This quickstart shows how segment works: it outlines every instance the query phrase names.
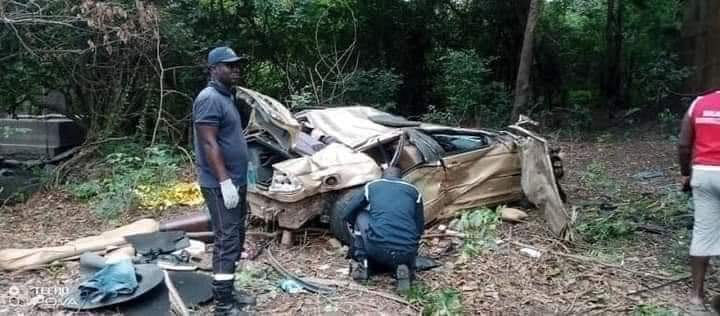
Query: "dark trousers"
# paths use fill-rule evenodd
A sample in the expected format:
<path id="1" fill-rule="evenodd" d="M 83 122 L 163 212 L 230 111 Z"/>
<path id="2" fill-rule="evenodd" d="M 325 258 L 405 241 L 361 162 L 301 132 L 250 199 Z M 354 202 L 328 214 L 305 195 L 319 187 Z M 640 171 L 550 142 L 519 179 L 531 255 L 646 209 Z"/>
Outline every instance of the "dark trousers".
<path id="1" fill-rule="evenodd" d="M 246 186 L 240 186 L 238 190 L 240 198 L 238 205 L 232 209 L 226 209 L 223 200 L 220 188 L 201 188 L 202 193 L 208 207 L 210 215 L 212 228 L 214 235 L 213 272 L 223 274 L 234 274 L 236 267 L 236 262 L 240 260 L 244 245 L 246 228 L 245 223 L 247 209 L 246 204 Z"/>
<path id="2" fill-rule="evenodd" d="M 417 250 L 413 251 L 401 251 L 388 248 L 383 245 L 374 243 L 368 239 L 370 217 L 368 212 L 362 210 L 358 215 L 355 221 L 355 231 L 353 235 L 353 252 L 352 256 L 354 260 L 361 261 L 367 258 L 369 266 L 373 272 L 394 272 L 399 265 L 404 264 L 408 266 L 414 272 L 415 262 L 417 254 Z"/>

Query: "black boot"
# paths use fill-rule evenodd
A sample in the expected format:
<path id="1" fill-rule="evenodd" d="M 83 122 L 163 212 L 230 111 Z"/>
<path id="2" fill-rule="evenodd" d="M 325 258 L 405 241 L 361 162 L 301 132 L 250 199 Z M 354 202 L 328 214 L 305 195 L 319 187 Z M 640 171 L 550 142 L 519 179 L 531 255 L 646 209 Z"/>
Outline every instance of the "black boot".
<path id="1" fill-rule="evenodd" d="M 248 313 L 242 310 L 240 304 L 235 300 L 233 280 L 225 280 L 223 281 L 213 280 L 213 292 L 215 304 L 215 316 L 232 316 L 249 315 Z"/>
<path id="2" fill-rule="evenodd" d="M 359 260 L 351 260 L 350 265 L 350 271 L 352 278 L 356 281 L 360 282 L 364 282 L 369 280 L 369 275 L 367 259 L 361 259 Z"/>
<path id="3" fill-rule="evenodd" d="M 409 266 L 404 264 L 402 264 L 397 267 L 396 271 L 397 287 L 398 291 L 406 291 L 410 289 L 411 283 L 411 272 Z"/>
<path id="4" fill-rule="evenodd" d="M 255 306 L 256 304 L 256 298 L 251 294 L 241 290 L 235 290 L 234 296 L 237 303 L 241 305 L 246 305 Z"/>

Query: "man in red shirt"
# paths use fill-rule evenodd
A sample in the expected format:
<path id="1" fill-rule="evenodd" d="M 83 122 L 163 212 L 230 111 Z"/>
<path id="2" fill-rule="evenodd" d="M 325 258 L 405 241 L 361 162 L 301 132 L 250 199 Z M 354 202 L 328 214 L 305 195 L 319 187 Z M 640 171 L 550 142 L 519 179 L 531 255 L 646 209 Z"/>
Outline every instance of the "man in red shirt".
<path id="1" fill-rule="evenodd" d="M 704 280 L 709 257 L 720 255 L 720 90 L 698 97 L 693 103 L 682 121 L 678 147 L 678 157 L 682 178 L 682 187 L 691 187 L 693 192 L 694 214 L 694 223 L 690 248 L 691 267 L 693 282 L 693 289 L 690 296 L 690 304 L 704 304 Z"/>

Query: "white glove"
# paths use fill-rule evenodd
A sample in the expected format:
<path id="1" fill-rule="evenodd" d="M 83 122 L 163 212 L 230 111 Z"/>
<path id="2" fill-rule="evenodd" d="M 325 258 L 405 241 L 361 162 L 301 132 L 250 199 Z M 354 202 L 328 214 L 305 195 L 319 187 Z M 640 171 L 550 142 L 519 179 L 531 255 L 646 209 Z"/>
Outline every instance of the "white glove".
<path id="1" fill-rule="evenodd" d="M 220 183 L 222 196 L 226 209 L 230 209 L 235 208 L 238 204 L 239 200 L 239 196 L 238 191 L 234 184 L 233 184 L 231 179 L 226 179 Z"/>

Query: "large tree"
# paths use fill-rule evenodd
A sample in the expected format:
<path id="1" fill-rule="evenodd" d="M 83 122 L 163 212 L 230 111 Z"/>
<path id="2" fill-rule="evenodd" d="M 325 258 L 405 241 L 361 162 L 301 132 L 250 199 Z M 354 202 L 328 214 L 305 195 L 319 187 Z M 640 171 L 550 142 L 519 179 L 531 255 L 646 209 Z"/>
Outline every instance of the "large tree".
<path id="1" fill-rule="evenodd" d="M 520 112 L 526 109 L 531 98 L 530 78 L 533 61 L 533 54 L 535 30 L 540 13 L 543 0 L 531 0 L 528 15 L 520 60 L 516 82 L 515 95 L 511 118 L 511 122 L 517 120 Z"/>

